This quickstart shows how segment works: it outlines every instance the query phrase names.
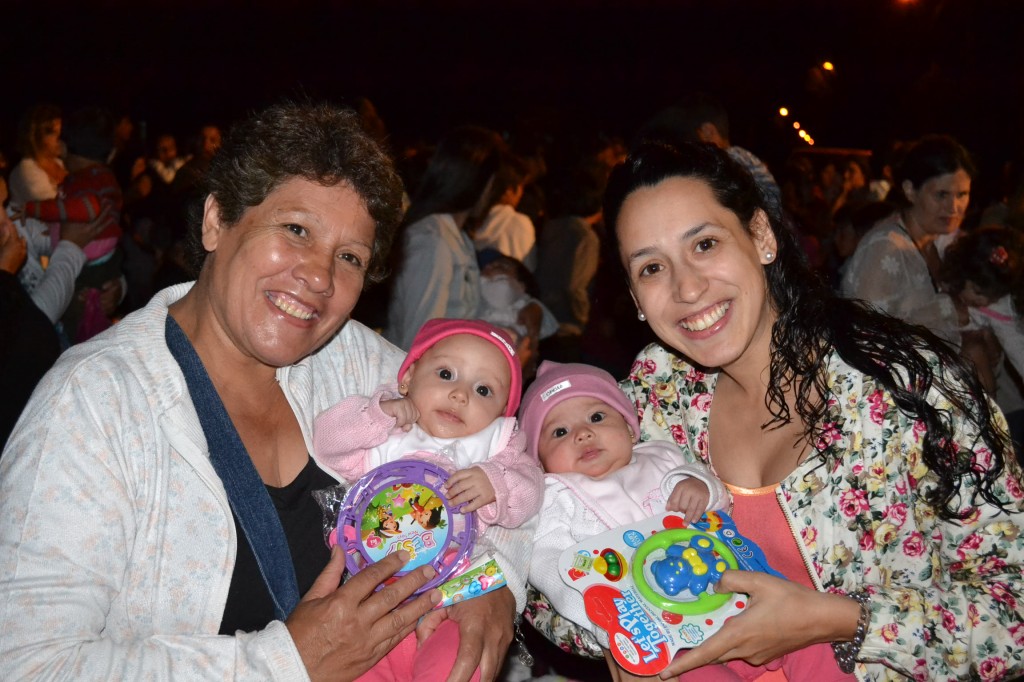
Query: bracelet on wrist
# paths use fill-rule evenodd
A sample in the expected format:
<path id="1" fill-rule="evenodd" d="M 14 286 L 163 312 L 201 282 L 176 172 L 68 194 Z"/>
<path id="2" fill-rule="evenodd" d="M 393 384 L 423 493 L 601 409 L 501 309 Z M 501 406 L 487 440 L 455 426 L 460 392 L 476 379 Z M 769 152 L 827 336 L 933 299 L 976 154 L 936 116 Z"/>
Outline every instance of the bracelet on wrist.
<path id="1" fill-rule="evenodd" d="M 870 597 L 864 590 L 847 594 L 847 596 L 858 602 L 860 610 L 855 632 L 852 639 L 848 641 L 831 643 L 838 666 L 843 673 L 849 674 L 854 672 L 856 661 L 865 639 L 870 615 Z"/>

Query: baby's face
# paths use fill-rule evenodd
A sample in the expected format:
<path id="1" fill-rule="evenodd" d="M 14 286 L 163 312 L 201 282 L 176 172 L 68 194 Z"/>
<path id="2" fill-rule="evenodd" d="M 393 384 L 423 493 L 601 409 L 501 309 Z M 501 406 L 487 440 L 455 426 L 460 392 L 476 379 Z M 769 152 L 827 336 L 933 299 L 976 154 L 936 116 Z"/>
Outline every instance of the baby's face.
<path id="1" fill-rule="evenodd" d="M 580 473 L 595 479 L 599 479 L 627 465 L 632 457 L 633 437 L 625 420 L 619 412 L 603 401 L 588 397 L 574 397 L 556 405 L 547 415 L 542 425 L 538 443 L 538 453 L 545 470 L 550 473 Z"/>
<path id="2" fill-rule="evenodd" d="M 491 342 L 471 334 L 458 334 L 443 339 L 432 347 L 411 366 L 402 380 L 408 387 L 407 398 L 413 402 L 420 415 L 417 423 L 428 433 L 438 438 L 457 438 L 474 434 L 482 430 L 504 413 L 508 401 L 511 379 L 509 364 L 502 352 Z"/>
<path id="3" fill-rule="evenodd" d="M 503 275 L 507 276 L 512 279 L 517 279 L 517 274 L 515 266 L 510 261 L 499 258 L 485 265 L 481 272 L 481 276 L 494 278 Z"/>
<path id="4" fill-rule="evenodd" d="M 973 307 L 984 307 L 992 303 L 991 299 L 979 290 L 973 281 L 966 281 L 960 296 L 961 300 L 967 305 Z"/>

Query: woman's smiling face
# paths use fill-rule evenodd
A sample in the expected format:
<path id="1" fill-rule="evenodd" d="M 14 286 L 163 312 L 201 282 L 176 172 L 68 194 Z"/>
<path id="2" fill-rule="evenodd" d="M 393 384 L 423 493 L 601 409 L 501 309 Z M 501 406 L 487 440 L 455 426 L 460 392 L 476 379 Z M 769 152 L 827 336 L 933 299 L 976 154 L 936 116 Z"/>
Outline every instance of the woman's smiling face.
<path id="1" fill-rule="evenodd" d="M 273 190 L 262 203 L 246 210 L 236 225 L 222 226 L 215 199 L 208 199 L 203 226 L 203 245 L 211 253 L 203 270 L 208 269 L 218 328 L 235 349 L 269 366 L 279 367 L 295 363 L 325 344 L 344 324 L 361 293 L 375 235 L 375 225 L 361 197 L 346 183 L 326 187 L 302 178 L 290 178 Z"/>
<path id="2" fill-rule="evenodd" d="M 622 204 L 616 226 L 622 261 L 627 271 L 632 295 L 654 332 L 664 342 L 701 366 L 729 371 L 749 368 L 759 372 L 768 365 L 771 328 L 776 316 L 770 304 L 763 266 L 773 260 L 777 245 L 765 214 L 757 210 L 748 231 L 733 212 L 720 204 L 707 184 L 698 179 L 677 176 L 631 192 Z"/>

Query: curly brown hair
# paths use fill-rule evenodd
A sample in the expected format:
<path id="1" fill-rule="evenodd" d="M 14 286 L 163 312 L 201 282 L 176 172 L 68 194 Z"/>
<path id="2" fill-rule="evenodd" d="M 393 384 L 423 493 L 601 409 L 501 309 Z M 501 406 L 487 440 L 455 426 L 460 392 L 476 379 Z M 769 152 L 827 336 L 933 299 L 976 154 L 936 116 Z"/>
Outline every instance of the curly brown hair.
<path id="1" fill-rule="evenodd" d="M 237 224 L 246 210 L 263 202 L 269 194 L 287 180 L 299 177 L 328 187 L 346 182 L 362 199 L 375 225 L 374 241 L 366 279 L 367 284 L 383 280 L 388 252 L 401 217 L 402 184 L 390 157 L 361 127 L 357 113 L 334 105 L 286 102 L 274 105 L 233 126 L 203 179 L 204 195 L 212 195 L 217 202 L 222 221 L 229 226 Z M 201 216 L 193 216 L 189 239 L 189 260 L 197 273 L 201 269 L 207 254 L 201 243 Z"/>

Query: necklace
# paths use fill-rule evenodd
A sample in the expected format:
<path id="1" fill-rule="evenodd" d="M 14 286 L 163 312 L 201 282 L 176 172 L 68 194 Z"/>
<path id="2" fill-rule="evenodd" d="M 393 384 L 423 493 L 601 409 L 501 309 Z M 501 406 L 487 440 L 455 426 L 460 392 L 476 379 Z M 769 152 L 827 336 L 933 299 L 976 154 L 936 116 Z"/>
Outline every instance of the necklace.
<path id="1" fill-rule="evenodd" d="M 939 270 L 941 266 L 941 260 L 935 246 L 934 240 L 930 240 L 922 247 L 909 231 L 905 224 L 905 220 L 902 213 L 900 213 L 897 222 L 897 226 L 907 237 L 911 242 L 925 263 L 931 285 L 934 292 L 939 293 L 940 289 L 936 281 L 936 274 Z"/>

